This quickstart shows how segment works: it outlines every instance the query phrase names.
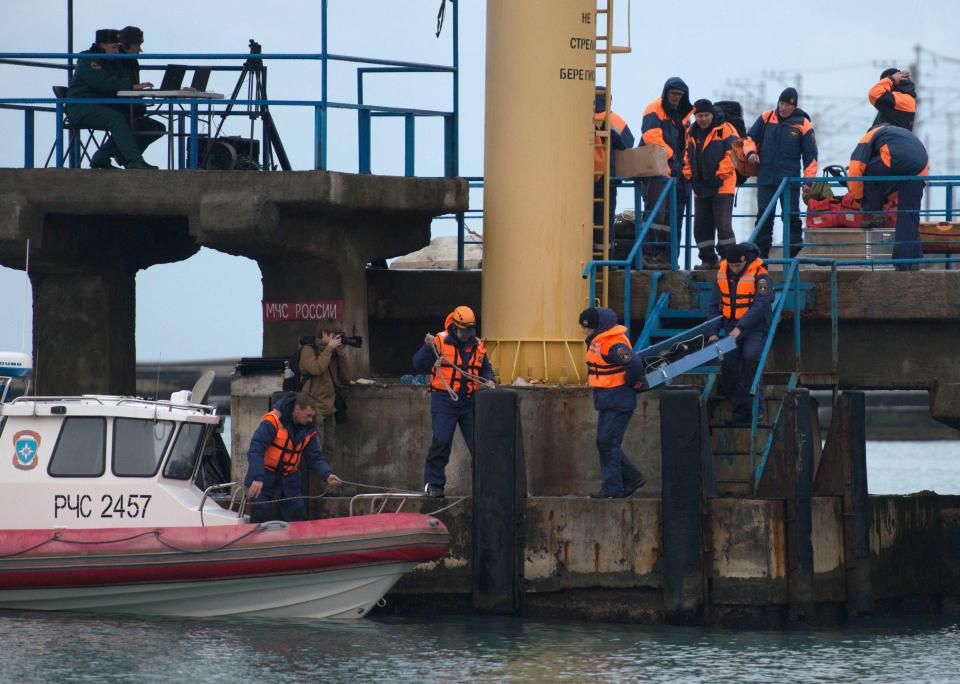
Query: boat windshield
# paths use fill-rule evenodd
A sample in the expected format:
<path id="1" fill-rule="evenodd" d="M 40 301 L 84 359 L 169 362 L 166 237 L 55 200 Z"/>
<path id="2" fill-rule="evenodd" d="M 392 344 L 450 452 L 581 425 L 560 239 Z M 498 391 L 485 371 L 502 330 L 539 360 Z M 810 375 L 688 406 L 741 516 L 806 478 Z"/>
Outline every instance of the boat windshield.
<path id="1" fill-rule="evenodd" d="M 190 479 L 193 475 L 200 450 L 200 443 L 205 429 L 205 425 L 194 423 L 184 423 L 181 427 L 163 472 L 164 477 L 173 479 L 184 480 Z"/>

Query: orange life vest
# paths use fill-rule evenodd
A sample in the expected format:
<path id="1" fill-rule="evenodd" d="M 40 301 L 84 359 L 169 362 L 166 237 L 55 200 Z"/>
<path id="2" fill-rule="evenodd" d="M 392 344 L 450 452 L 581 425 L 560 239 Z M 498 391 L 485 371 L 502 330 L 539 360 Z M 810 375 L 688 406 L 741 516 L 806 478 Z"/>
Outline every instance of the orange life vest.
<path id="1" fill-rule="evenodd" d="M 731 294 L 728 276 L 728 263 L 726 259 L 721 262 L 717 277 L 717 281 L 721 294 L 721 312 L 724 318 L 732 320 L 738 320 L 745 315 L 754 302 L 756 291 L 756 281 L 758 277 L 768 273 L 764 267 L 761 259 L 757 258 L 741 272 L 735 292 Z"/>
<path id="2" fill-rule="evenodd" d="M 595 335 L 587 349 L 586 360 L 588 372 L 588 386 L 598 388 L 612 388 L 626 385 L 626 367 L 620 364 L 607 362 L 604 357 L 615 344 L 623 344 L 632 349 L 631 345 L 626 335 L 626 328 L 622 325 L 616 325 Z"/>
<path id="3" fill-rule="evenodd" d="M 618 133 L 622 133 L 627 127 L 627 122 L 620 116 L 611 110 L 609 113 L 609 127 L 604 126 L 604 120 L 605 116 L 604 112 L 594 113 L 594 120 L 595 129 L 600 130 L 607 128 Z M 600 180 L 603 176 L 605 171 L 605 149 L 601 144 L 602 140 L 599 136 L 595 136 L 594 163 L 595 182 Z"/>
<path id="4" fill-rule="evenodd" d="M 281 422 L 279 410 L 274 409 L 263 416 L 262 420 L 271 423 L 277 430 L 273 440 L 263 454 L 264 467 L 271 472 L 279 472 L 284 476 L 297 472 L 300 467 L 302 451 L 316 432 L 309 433 L 306 438 L 296 445 L 292 443 L 288 431 Z"/>
<path id="5" fill-rule="evenodd" d="M 471 354 L 465 358 L 460 356 L 460 349 L 451 342 L 447 342 L 448 333 L 444 331 L 436 334 L 434 338 L 434 344 L 438 355 L 475 376 L 479 376 L 487 352 L 481 339 L 476 338 Z M 476 380 L 464 377 L 459 371 L 454 369 L 449 363 L 444 362 L 433 368 L 430 385 L 433 390 L 447 391 L 448 387 L 458 394 L 465 384 L 467 391 L 467 397 L 471 397 L 478 388 L 479 384 Z"/>

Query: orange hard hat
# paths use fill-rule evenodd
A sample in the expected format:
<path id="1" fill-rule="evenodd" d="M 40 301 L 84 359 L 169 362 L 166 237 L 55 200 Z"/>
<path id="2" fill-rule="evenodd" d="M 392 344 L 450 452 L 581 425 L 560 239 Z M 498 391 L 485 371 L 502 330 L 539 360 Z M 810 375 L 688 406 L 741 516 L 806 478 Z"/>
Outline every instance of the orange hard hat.
<path id="1" fill-rule="evenodd" d="M 470 307 L 461 305 L 456 307 L 449 317 L 450 322 L 457 327 L 462 328 L 466 328 L 475 327 L 476 323 L 476 318 L 474 312 Z"/>

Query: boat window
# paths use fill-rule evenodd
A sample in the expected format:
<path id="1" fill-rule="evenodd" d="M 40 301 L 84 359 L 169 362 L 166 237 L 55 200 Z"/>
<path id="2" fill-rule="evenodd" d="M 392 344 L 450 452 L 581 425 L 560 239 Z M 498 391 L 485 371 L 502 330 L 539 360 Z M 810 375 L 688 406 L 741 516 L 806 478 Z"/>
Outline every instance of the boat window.
<path id="1" fill-rule="evenodd" d="M 113 449 L 113 473 L 118 476 L 127 477 L 151 477 L 155 475 L 174 429 L 174 422 L 161 420 L 116 418 L 114 424 Z"/>
<path id="2" fill-rule="evenodd" d="M 204 431 L 204 425 L 195 423 L 184 423 L 181 428 L 173 447 L 169 458 L 163 472 L 164 477 L 181 480 L 187 480 L 192 477 L 199 454 L 200 444 Z"/>
<path id="3" fill-rule="evenodd" d="M 62 427 L 48 469 L 48 474 L 55 477 L 98 477 L 104 474 L 106 421 L 102 418 L 90 417 L 68 417 L 63 420 Z"/>

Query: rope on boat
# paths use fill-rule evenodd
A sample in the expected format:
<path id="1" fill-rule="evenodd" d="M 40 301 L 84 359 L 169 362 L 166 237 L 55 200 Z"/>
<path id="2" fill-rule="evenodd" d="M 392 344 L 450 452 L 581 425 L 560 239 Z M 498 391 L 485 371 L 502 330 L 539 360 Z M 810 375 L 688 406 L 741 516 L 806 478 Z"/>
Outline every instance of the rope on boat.
<path id="1" fill-rule="evenodd" d="M 154 529 L 128 536 L 102 540 L 74 540 L 63 538 L 59 532 L 54 532 L 50 537 L 24 549 L 7 554 L 0 555 L 0 559 L 4 559 L 16 557 L 37 549 L 49 543 L 58 541 L 65 544 L 90 545 L 90 546 L 116 544 L 149 536 L 154 536 L 160 544 L 175 551 L 198 554 L 216 552 L 233 545 L 255 533 L 263 530 L 262 525 L 257 526 L 222 544 L 213 547 L 198 549 L 193 549 L 176 545 L 163 538 L 161 529 Z"/>

